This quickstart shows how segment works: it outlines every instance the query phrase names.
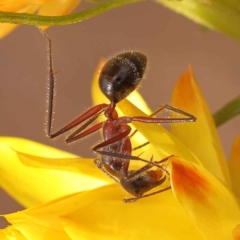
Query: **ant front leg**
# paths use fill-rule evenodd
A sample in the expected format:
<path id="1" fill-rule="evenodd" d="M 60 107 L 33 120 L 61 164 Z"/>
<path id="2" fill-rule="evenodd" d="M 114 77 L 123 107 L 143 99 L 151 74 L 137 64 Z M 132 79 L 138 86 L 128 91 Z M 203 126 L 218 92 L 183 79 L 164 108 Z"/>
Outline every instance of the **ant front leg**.
<path id="1" fill-rule="evenodd" d="M 47 40 L 48 62 L 48 69 L 49 73 L 48 82 L 48 92 L 47 97 L 48 95 L 47 104 L 48 102 L 47 113 L 47 117 L 46 132 L 48 137 L 50 138 L 54 138 L 68 131 L 77 126 L 83 122 L 86 121 L 83 125 L 67 138 L 71 138 L 76 135 L 80 132 L 82 131 L 95 120 L 96 120 L 101 113 L 105 111 L 105 110 L 108 106 L 109 105 L 104 103 L 93 107 L 78 117 L 56 132 L 55 133 L 51 133 L 53 118 L 53 113 L 55 90 L 55 79 L 53 69 L 53 62 L 52 49 L 51 40 L 48 36 L 46 32 L 44 31 L 39 27 L 37 27 L 38 29 L 46 39 Z M 96 130 L 98 130 L 97 128 L 96 126 Z"/>
<path id="2" fill-rule="evenodd" d="M 167 105 L 162 106 L 154 112 L 147 117 L 140 117 L 142 116 L 136 117 L 132 117 L 132 121 L 136 121 L 148 123 L 167 123 L 186 122 L 195 122 L 196 120 L 196 118 L 192 115 L 186 112 L 166 104 Z M 166 110 L 177 113 L 178 114 L 184 115 L 186 118 L 154 118 L 152 117 L 156 115 L 164 110 Z M 149 144 L 151 142 L 146 142 L 132 149 L 134 151 L 143 147 Z M 133 137 L 138 131 L 139 130 L 135 130 L 130 136 L 131 137 Z"/>
<path id="3" fill-rule="evenodd" d="M 196 117 L 186 112 L 179 109 L 166 104 L 158 109 L 158 110 L 154 112 L 154 115 L 164 110 L 167 110 L 184 116 L 186 117 L 178 118 L 170 118 L 166 117 L 160 118 L 155 118 L 151 117 L 151 114 L 149 117 L 141 116 L 137 116 L 131 117 L 131 120 L 134 121 L 142 122 L 147 123 L 169 123 L 188 122 L 194 122 L 196 121 Z"/>

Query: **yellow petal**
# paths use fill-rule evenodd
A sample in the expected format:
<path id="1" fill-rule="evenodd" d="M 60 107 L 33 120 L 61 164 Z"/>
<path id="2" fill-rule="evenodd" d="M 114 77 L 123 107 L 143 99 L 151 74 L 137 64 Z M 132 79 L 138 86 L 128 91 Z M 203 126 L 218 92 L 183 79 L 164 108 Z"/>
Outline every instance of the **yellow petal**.
<path id="1" fill-rule="evenodd" d="M 103 103 L 109 103 L 109 101 L 104 94 L 100 90 L 98 81 L 100 72 L 103 66 L 106 62 L 106 60 L 105 59 L 101 59 L 94 73 L 92 84 L 92 96 L 93 102 L 95 105 Z M 151 110 L 150 109 L 143 99 L 141 95 L 136 91 L 133 92 L 126 98 L 132 102 L 137 102 L 141 104 L 141 109 L 147 114 L 151 114 Z M 144 159 L 147 155 L 149 158 L 149 152 L 151 157 L 152 155 L 156 156 L 159 156 L 158 153 L 154 147 L 150 144 L 146 146 L 145 145 L 144 149 L 140 149 L 136 151 L 134 151 L 134 155 L 141 155 Z M 134 148 L 135 147 L 136 147 L 148 141 L 147 140 L 140 132 L 138 132 L 131 138 L 131 142 Z M 120 108 L 116 108 L 117 111 L 119 116 L 124 116 Z M 98 120 L 102 121 L 106 120 L 106 116 L 103 116 L 98 118 L 100 119 Z M 136 130 L 134 126 L 130 125 L 133 131 Z"/>
<path id="2" fill-rule="evenodd" d="M 172 239 L 180 239 L 184 240 L 193 239 L 202 239 L 198 232 L 192 224 L 179 204 L 173 196 L 171 190 L 162 193 L 133 203 L 124 204 L 121 199 L 126 195 L 115 183 L 101 188 L 86 192 L 73 194 L 38 207 L 5 216 L 9 222 L 13 224 L 11 228 L 15 228 L 30 239 L 39 239 L 44 236 L 43 239 L 66 239 L 65 236 L 68 235 L 70 239 L 105 239 L 103 240 L 112 239 L 116 240 L 121 239 L 154 239 L 158 236 L 165 240 Z M 54 229 L 56 232 L 63 233 L 63 228 L 65 231 L 64 237 L 58 238 L 54 238 L 55 235 L 46 235 L 51 231 L 52 234 Z M 31 236 L 37 236 L 38 238 L 31 238 Z M 31 229 L 27 226 L 35 226 Z M 38 229 L 35 224 L 39 225 Z M 31 235 L 27 232 L 31 231 Z"/>
<path id="3" fill-rule="evenodd" d="M 113 183 L 97 168 L 93 162 L 94 160 L 93 159 L 81 158 L 47 158 L 34 155 L 32 155 L 17 151 L 13 149 L 16 153 L 18 156 L 20 161 L 25 165 L 31 167 L 38 168 L 53 169 L 66 171 L 77 172 L 77 173 L 82 175 L 83 179 L 81 182 L 82 187 L 83 187 L 82 191 L 93 188 L 102 186 L 98 184 L 101 182 L 108 182 Z"/>
<path id="4" fill-rule="evenodd" d="M 47 166 L 47 159 L 37 157 L 32 159 L 31 160 L 31 155 L 20 153 L 21 159 L 31 165 L 30 162 L 33 161 L 32 165 L 41 163 L 36 160 L 42 160 L 46 161 L 39 166 L 42 167 L 45 163 L 45 168 L 40 169 L 38 164 L 38 168 L 28 167 L 24 165 L 20 162 L 17 153 L 11 149 L 20 150 L 32 154 L 50 158 L 53 156 L 58 158 L 61 157 L 65 158 L 76 157 L 75 155 L 68 153 L 28 140 L 18 138 L 2 137 L 0 139 L 0 156 L 2 160 L 0 163 L 0 185 L 5 190 L 19 202 L 25 206 L 34 206 L 65 195 L 76 192 L 95 188 L 104 185 L 109 182 L 109 179 L 95 167 L 93 161 L 82 159 L 77 166 L 80 168 L 80 164 L 86 172 L 71 172 L 67 171 L 70 168 L 76 167 L 76 162 L 72 162 L 73 165 L 66 166 L 66 171 L 60 166 L 56 167 L 57 165 L 56 160 L 50 159 L 50 162 Z M 60 164 L 70 163 L 64 159 L 60 160 Z M 55 163 L 55 168 L 51 169 L 51 168 Z M 99 174 L 101 174 L 102 178 L 98 178 Z M 97 177 L 93 174 L 97 173 Z M 61 169 L 63 170 L 54 170 L 56 169 Z"/>
<path id="5" fill-rule="evenodd" d="M 0 230 L 0 239 L 3 240 L 8 240 L 12 238 L 8 237 L 8 230 L 4 229 L 5 230 Z M 19 240 L 25 240 L 25 238 L 21 238 L 23 239 L 19 238 Z"/>
<path id="6" fill-rule="evenodd" d="M 1 231 L 5 233 L 6 237 L 5 239 L 12 240 L 10 239 L 19 240 L 43 240 L 47 239 L 56 240 L 71 240 L 65 232 L 61 227 L 61 225 L 60 224 L 57 230 L 53 222 L 53 225 L 41 225 L 38 223 L 29 219 L 28 220 L 29 216 L 25 215 L 27 216 L 22 217 L 16 216 L 16 219 L 13 220 L 13 225 L 8 227 L 7 229 L 1 230 Z"/>
<path id="7" fill-rule="evenodd" d="M 172 167 L 171 172 L 171 183 L 174 194 L 182 206 L 189 215 L 195 225 L 206 239 L 216 239 L 221 240 L 232 239 L 232 232 L 234 228 L 240 221 L 240 212 L 238 204 L 232 193 L 216 178 L 204 168 L 196 164 L 184 161 L 178 158 L 171 158 Z"/>
<path id="8" fill-rule="evenodd" d="M 150 149 L 147 149 L 147 153 L 151 154 L 148 157 L 154 156 L 154 160 L 158 158 L 162 159 L 167 156 L 174 155 L 180 156 L 190 160 L 199 164 L 199 160 L 179 141 L 170 133 L 158 124 L 154 124 L 133 122 L 132 125 L 138 129 L 142 134 L 145 138 L 139 136 L 130 140 L 137 145 L 143 144 L 144 142 L 148 141 L 154 146 Z M 119 102 L 117 110 L 120 116 L 122 111 L 124 116 L 147 116 L 146 113 L 150 115 L 150 111 L 144 100 L 138 92 L 134 91 L 126 100 Z M 92 93 L 93 103 L 97 104 L 110 101 L 101 93 L 98 84 L 98 80 L 101 69 L 105 62 L 106 61 L 102 60 L 99 65 L 95 72 L 93 79 L 92 89 Z M 138 104 L 140 110 L 129 101 L 131 101 Z M 146 151 L 145 147 L 142 151 Z"/>
<path id="9" fill-rule="evenodd" d="M 200 163 L 199 161 L 191 151 L 168 131 L 158 124 L 150 123 L 146 123 L 134 122 L 132 123 L 158 151 L 161 158 L 172 155 L 180 156 L 189 159 L 187 160 L 197 163 L 201 164 Z M 139 109 L 127 100 L 122 100 L 118 105 L 122 111 L 123 111 L 126 116 L 148 116 L 145 114 Z"/>
<path id="10" fill-rule="evenodd" d="M 71 12 L 80 4 L 81 0 L 67 0 L 69 1 L 63 0 L 53 0 L 41 6 L 38 11 L 38 15 L 49 16 L 58 16 L 65 15 Z M 41 27 L 44 31 L 48 26 L 41 26 Z"/>
<path id="11" fill-rule="evenodd" d="M 25 13 L 35 13 L 38 9 L 38 15 L 52 16 L 56 16 L 65 15 L 71 12 L 72 11 L 80 4 L 81 0 L 71 0 L 67 1 L 59 0 L 33 0 L 29 2 L 29 0 L 19 0 L 17 1 L 13 0 L 9 0 L 2 3 L 0 1 L 0 11 L 12 12 Z M 0 23 L 0 39 L 4 37 L 16 28 L 18 25 L 16 24 Z M 46 29 L 48 27 L 42 27 L 42 29 Z"/>
<path id="12" fill-rule="evenodd" d="M 100 90 L 99 85 L 99 76 L 102 68 L 106 62 L 106 61 L 107 60 L 102 58 L 99 62 L 94 73 L 92 81 L 91 93 L 93 102 L 94 106 L 95 105 L 103 103 L 109 103 L 109 101 L 106 97 Z"/>
<path id="13" fill-rule="evenodd" d="M 26 7 L 29 2 L 29 0 L 17 0 L 19 1 L 13 0 L 1 0 L 0 3 L 0 11 L 5 12 L 16 12 Z"/>
<path id="14" fill-rule="evenodd" d="M 234 142 L 232 147 L 230 159 L 228 163 L 231 176 L 233 191 L 239 199 L 240 197 L 240 160 L 240 136 L 238 136 Z"/>
<path id="15" fill-rule="evenodd" d="M 0 39 L 1 39 L 7 35 L 11 32 L 17 27 L 18 27 L 18 24 L 1 23 L 0 24 Z M 37 5 L 27 5 L 25 8 L 19 9 L 18 13 L 33 13 L 37 10 L 39 6 Z M 14 1 L 15 3 L 17 2 L 15 1 Z"/>
<path id="16" fill-rule="evenodd" d="M 16 24 L 0 23 L 0 39 L 1 39 L 10 33 L 17 27 L 19 26 Z"/>
<path id="17" fill-rule="evenodd" d="M 38 11 L 38 15 L 50 16 L 54 16 L 65 15 L 71 12 L 72 11 L 80 4 L 81 0 L 67 0 L 69 1 L 63 0 L 52 0 L 47 3 L 43 4 L 39 9 Z"/>
<path id="18" fill-rule="evenodd" d="M 180 139 L 201 161 L 204 166 L 218 178 L 230 187 L 230 179 L 226 160 L 224 155 L 219 136 L 216 129 L 212 116 L 203 96 L 197 84 L 192 71 L 190 67 L 189 67 L 186 72 L 182 75 L 176 84 L 173 92 L 172 101 L 172 105 L 189 113 L 195 116 L 197 119 L 196 123 L 188 124 L 171 124 L 172 133 Z"/>

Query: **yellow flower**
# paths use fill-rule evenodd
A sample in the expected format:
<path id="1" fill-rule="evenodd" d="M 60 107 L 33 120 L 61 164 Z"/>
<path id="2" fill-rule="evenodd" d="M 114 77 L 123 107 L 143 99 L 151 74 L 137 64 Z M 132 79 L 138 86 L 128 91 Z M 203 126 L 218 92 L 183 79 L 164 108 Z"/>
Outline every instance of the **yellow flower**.
<path id="1" fill-rule="evenodd" d="M 37 13 L 38 15 L 51 16 L 58 16 L 65 15 L 69 13 L 75 9 L 79 4 L 82 0 L 17 0 L 19 1 L 11 0 L 0 0 L 0 11 L 5 12 L 27 13 L 31 13 L 32 14 Z M 16 28 L 18 25 L 16 24 L 0 23 L 0 39 L 4 37 Z"/>
<path id="2" fill-rule="evenodd" d="M 96 168 L 90 159 L 81 159 L 69 154 L 28 140 L 4 137 L 0 138 L 0 154 L 1 158 L 0 167 L 0 179 L 3 188 L 29 209 L 4 216 L 12 225 L 0 231 L 0 239 L 32 239 L 36 240 L 45 239 L 156 239 L 221 239 L 240 239 L 240 215 L 239 204 L 237 200 L 240 196 L 239 188 L 240 176 L 240 135 L 236 140 L 233 146 L 230 162 L 227 162 L 224 156 L 218 135 L 208 108 L 193 76 L 190 67 L 178 81 L 173 92 L 172 104 L 192 114 L 197 117 L 197 123 L 172 124 L 172 134 L 157 124 L 134 123 L 135 126 L 151 144 L 148 150 L 151 157 L 154 148 L 154 161 L 173 154 L 179 157 L 171 157 L 169 161 L 170 182 L 173 189 L 132 203 L 124 204 L 121 200 L 127 195 L 120 187 Z M 128 100 L 124 100 L 118 104 L 124 114 L 131 116 L 145 114 Z M 104 97 L 96 86 L 98 70 L 95 75 L 93 86 L 93 95 L 97 104 L 103 101 Z M 134 102 L 142 102 L 141 96 L 135 93 L 129 99 Z M 143 102 L 142 109 L 147 112 L 147 105 Z"/>

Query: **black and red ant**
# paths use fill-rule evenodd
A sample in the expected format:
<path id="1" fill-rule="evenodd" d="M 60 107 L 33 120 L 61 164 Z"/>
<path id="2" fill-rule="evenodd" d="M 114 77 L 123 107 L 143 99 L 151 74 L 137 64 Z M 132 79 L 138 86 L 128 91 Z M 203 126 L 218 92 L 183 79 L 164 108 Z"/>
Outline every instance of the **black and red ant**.
<path id="1" fill-rule="evenodd" d="M 102 103 L 91 108 L 62 128 L 55 133 L 51 133 L 52 123 L 53 107 L 54 89 L 55 83 L 52 62 L 52 57 L 51 40 L 45 32 L 41 31 L 48 42 L 49 72 L 49 90 L 47 126 L 47 134 L 49 138 L 54 138 L 66 132 L 82 123 L 84 123 L 66 139 L 66 143 L 71 143 L 100 129 L 103 129 L 103 141 L 92 148 L 92 151 L 100 155 L 94 162 L 101 170 L 119 184 L 129 193 L 135 197 L 124 199 L 124 202 L 132 202 L 144 197 L 147 197 L 165 191 L 171 188 L 170 186 L 154 192 L 146 194 L 149 191 L 160 185 L 165 181 L 167 171 L 162 164 L 170 158 L 168 157 L 159 161 L 146 160 L 132 155 L 132 147 L 130 139 L 131 128 L 128 124 L 134 121 L 149 123 L 163 123 L 192 122 L 196 121 L 195 117 L 183 111 L 168 105 L 165 105 L 157 110 L 155 113 L 148 117 L 139 116 L 129 117 L 127 116 L 119 117 L 116 109 L 116 104 L 127 97 L 130 93 L 136 89 L 144 75 L 148 58 L 144 54 L 137 52 L 126 52 L 113 57 L 106 62 L 101 71 L 99 77 L 99 86 L 104 95 L 109 99 L 110 104 Z M 167 110 L 186 116 L 183 118 L 170 118 L 166 117 L 160 118 L 153 118 L 153 115 L 163 110 Z M 129 170 L 130 160 L 138 160 L 146 163 L 146 165 L 137 170 Z M 88 128 L 91 123 L 99 117 L 103 113 L 107 119 Z"/>

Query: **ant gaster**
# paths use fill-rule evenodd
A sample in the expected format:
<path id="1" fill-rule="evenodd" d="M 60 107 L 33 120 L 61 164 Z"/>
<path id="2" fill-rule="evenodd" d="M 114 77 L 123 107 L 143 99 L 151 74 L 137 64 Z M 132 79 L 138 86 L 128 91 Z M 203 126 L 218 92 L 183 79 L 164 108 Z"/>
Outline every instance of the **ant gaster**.
<path id="1" fill-rule="evenodd" d="M 51 133 L 52 123 L 53 107 L 54 87 L 55 83 L 52 62 L 51 39 L 40 29 L 43 35 L 48 40 L 49 74 L 49 90 L 47 126 L 47 134 L 49 138 L 54 138 L 83 123 L 81 126 L 66 139 L 67 144 L 73 142 L 102 128 L 104 140 L 91 149 L 100 156 L 93 161 L 101 170 L 119 184 L 129 193 L 135 197 L 124 199 L 124 202 L 132 202 L 144 197 L 147 197 L 165 191 L 172 187 L 169 187 L 153 192 L 145 194 L 150 190 L 162 184 L 166 178 L 164 172 L 168 174 L 167 170 L 163 167 L 163 163 L 168 160 L 168 157 L 159 161 L 146 160 L 139 157 L 131 155 L 132 151 L 132 147 L 130 137 L 131 128 L 128 124 L 133 121 L 137 121 L 147 123 L 163 123 L 192 122 L 196 121 L 195 117 L 185 112 L 171 106 L 165 105 L 157 110 L 155 113 L 148 117 L 139 116 L 131 117 L 125 116 L 119 117 L 115 108 L 117 103 L 127 97 L 131 92 L 135 90 L 143 77 L 146 68 L 147 58 L 144 54 L 137 52 L 127 52 L 117 55 L 106 62 L 101 71 L 99 78 L 99 86 L 104 95 L 109 99 L 110 104 L 102 103 L 91 108 L 61 129 L 54 133 Z M 186 116 L 183 118 L 153 118 L 152 116 L 163 110 L 167 110 Z M 146 165 L 137 170 L 129 170 L 130 160 L 137 160 L 145 162 Z M 87 128 L 101 113 L 104 113 L 106 120 Z M 156 169 L 152 169 L 155 165 Z"/>

